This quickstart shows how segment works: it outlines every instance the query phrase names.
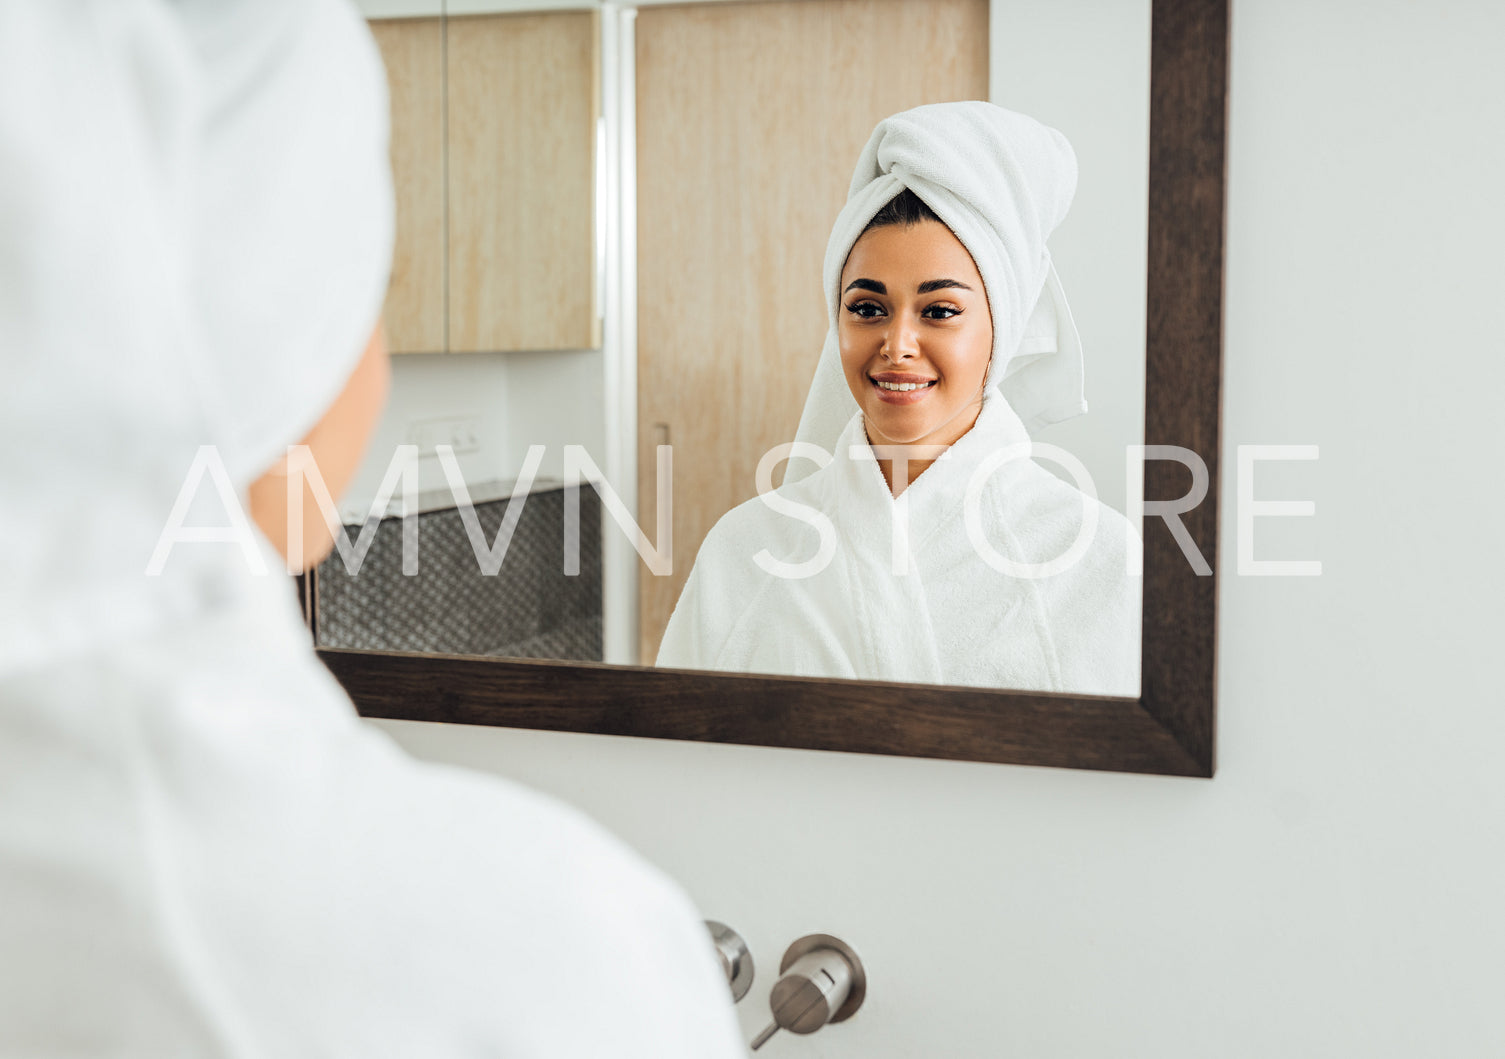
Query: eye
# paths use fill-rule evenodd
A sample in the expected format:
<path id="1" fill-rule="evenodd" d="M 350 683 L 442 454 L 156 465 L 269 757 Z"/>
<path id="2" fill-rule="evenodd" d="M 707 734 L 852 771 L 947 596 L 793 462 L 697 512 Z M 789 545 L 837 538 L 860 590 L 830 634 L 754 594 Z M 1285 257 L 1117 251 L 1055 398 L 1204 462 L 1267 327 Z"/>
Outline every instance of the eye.
<path id="1" fill-rule="evenodd" d="M 931 319 L 948 319 L 961 314 L 962 310 L 955 306 L 944 304 L 935 304 L 927 307 L 921 315 Z"/>
<path id="2" fill-rule="evenodd" d="M 870 300 L 853 301 L 846 305 L 846 310 L 861 319 L 871 319 L 883 314 L 882 307 L 875 302 Z"/>

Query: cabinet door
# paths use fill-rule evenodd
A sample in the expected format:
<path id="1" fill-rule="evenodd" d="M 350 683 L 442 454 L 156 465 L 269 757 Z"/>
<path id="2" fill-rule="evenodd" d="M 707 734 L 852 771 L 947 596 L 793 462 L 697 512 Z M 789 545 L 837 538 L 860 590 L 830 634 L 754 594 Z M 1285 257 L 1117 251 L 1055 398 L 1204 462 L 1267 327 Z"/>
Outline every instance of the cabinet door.
<path id="1" fill-rule="evenodd" d="M 595 241 L 595 153 L 599 102 L 597 13 L 588 10 L 448 18 L 447 22 L 449 345 L 450 352 L 581 349 L 599 345 Z"/>
<path id="2" fill-rule="evenodd" d="M 391 158 L 396 197 L 396 234 L 392 272 L 384 313 L 389 350 L 396 353 L 442 352 L 445 348 L 445 270 L 443 156 L 443 23 L 437 18 L 372 21 L 371 28 L 387 68 L 391 106 Z"/>
<path id="3" fill-rule="evenodd" d="M 674 450 L 674 576 L 640 576 L 641 661 L 652 664 L 662 633 L 704 536 L 721 514 L 755 494 L 755 470 L 764 451 L 793 439 L 828 325 L 820 278 L 825 246 L 861 150 L 879 119 L 922 103 L 987 98 L 988 0 L 807 0 L 643 8 L 637 18 L 639 513 L 650 524 L 656 509 L 655 445 L 667 437 Z"/>

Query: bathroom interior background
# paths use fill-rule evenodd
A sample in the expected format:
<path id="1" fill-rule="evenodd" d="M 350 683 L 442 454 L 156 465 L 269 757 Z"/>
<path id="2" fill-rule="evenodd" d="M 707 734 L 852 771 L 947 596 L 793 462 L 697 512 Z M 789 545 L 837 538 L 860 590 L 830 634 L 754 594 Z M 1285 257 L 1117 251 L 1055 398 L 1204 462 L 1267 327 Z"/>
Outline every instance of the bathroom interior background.
<path id="1" fill-rule="evenodd" d="M 1505 10 L 1485 0 L 1438 3 L 1267 0 L 1233 7 L 1221 565 L 1218 777 L 1202 781 L 381 721 L 378 725 L 422 757 L 477 766 L 554 793 L 596 817 L 683 883 L 703 911 L 747 937 L 760 973 L 739 1010 L 749 1037 L 767 1021 L 767 992 L 783 947 L 805 932 L 834 933 L 855 945 L 870 969 L 870 999 L 856 1019 L 804 1039 L 780 1035 L 760 1054 L 881 1059 L 916 1056 L 1484 1055 L 1505 1050 L 1497 1008 L 1505 859 L 1494 836 L 1505 802 L 1493 755 L 1505 734 L 1500 691 L 1484 674 L 1500 630 L 1496 601 L 1505 589 L 1492 529 L 1505 514 L 1498 491 L 1493 406 L 1505 389 L 1498 336 L 1505 331 L 1505 269 L 1487 232 L 1504 232 L 1505 101 L 1490 74 Z M 462 394 L 557 387 L 555 408 L 601 407 L 599 353 L 475 356 L 463 377 L 398 361 L 393 406 L 402 421 L 452 414 Z M 1237 444 L 1319 444 L 1318 462 L 1261 466 L 1254 489 L 1260 499 L 1315 499 L 1315 519 L 1258 519 L 1256 558 L 1321 559 L 1320 578 L 1238 577 Z M 1083 36 L 1109 26 L 1116 0 L 1080 0 L 1070 9 Z M 1011 46 L 1001 27 L 1029 25 L 1029 4 L 993 4 L 994 57 Z M 1089 82 L 1073 86 L 1086 97 L 1118 88 Z"/>
<path id="2" fill-rule="evenodd" d="M 1021 0 L 970 0 L 978 14 L 958 18 L 959 4 L 934 5 L 937 23 L 952 28 L 973 22 L 999 27 L 990 40 L 991 97 L 1067 130 L 1079 158 L 1081 176 L 1070 216 L 1052 238 L 1052 248 L 1087 347 L 1090 414 L 1038 433 L 1039 440 L 1062 446 L 1084 463 L 1098 496 L 1118 510 L 1125 510 L 1125 446 L 1143 441 L 1145 276 L 1150 0 L 1071 0 L 1046 6 Z M 456 451 L 467 484 L 516 479 L 530 445 L 546 446 L 539 477 L 559 480 L 565 444 L 583 446 L 610 487 L 652 528 L 652 502 L 640 499 L 658 480 L 644 454 L 658 418 L 710 420 L 749 413 L 725 392 L 704 394 L 708 414 L 696 415 L 694 401 L 654 399 L 655 411 L 641 410 L 632 382 L 639 370 L 655 378 L 684 379 L 674 359 L 701 348 L 704 335 L 692 321 L 666 333 L 661 311 L 651 327 L 645 316 L 662 301 L 696 296 L 661 282 L 637 295 L 644 315 L 643 351 L 657 350 L 653 362 L 638 370 L 632 272 L 637 260 L 630 222 L 623 242 L 613 218 L 604 224 L 604 329 L 600 349 L 394 356 L 392 399 L 341 510 L 347 525 L 365 520 L 397 444 L 420 442 L 419 480 L 424 491 L 447 487 L 432 445 L 454 433 L 474 440 Z M 676 528 L 673 575 L 656 579 L 612 522 L 604 536 L 604 658 L 616 663 L 652 662 L 668 610 L 694 559 L 700 535 L 724 508 L 752 494 L 751 441 L 717 441 L 733 462 L 719 476 L 705 451 L 680 445 L 676 465 Z M 634 195 L 618 181 L 619 164 L 634 167 L 631 152 L 619 157 L 615 144 L 633 134 L 615 115 L 633 110 L 631 66 L 613 61 L 620 50 L 609 19 L 602 52 L 605 133 L 599 209 L 608 215 Z M 787 387 L 789 440 L 825 330 L 823 321 L 800 340 L 788 325 L 721 329 L 740 352 L 749 341 L 771 341 L 776 363 L 795 359 L 777 343 L 802 340 L 807 362 Z M 929 0 L 911 0 L 904 11 L 892 0 L 825 2 L 829 21 L 853 20 L 853 34 L 873 35 L 876 15 L 917 20 Z M 588 0 L 449 0 L 449 14 L 591 6 Z M 441 0 L 360 0 L 361 10 L 374 17 L 432 16 L 441 10 Z M 822 229 L 785 260 L 808 267 L 808 291 L 816 292 L 828 218 L 815 209 Z M 867 126 L 838 137 L 855 145 L 819 187 L 843 188 Z M 711 137 L 707 152 L 727 149 L 692 107 L 679 123 L 691 138 Z M 665 148 L 656 140 L 635 168 L 640 187 L 660 185 L 651 169 Z M 793 97 L 776 92 L 767 114 L 746 116 L 753 126 L 780 122 Z M 789 33 L 782 2 L 746 4 Z M 474 284 L 450 295 L 449 313 L 468 316 Z M 952 98 L 959 75 L 932 86 L 913 98 Z M 665 251 L 663 234 L 642 232 L 637 241 L 645 255 Z M 654 98 L 664 106 L 664 59 L 653 72 Z M 685 222 L 714 241 L 728 232 Z M 694 439 L 698 432 L 677 421 L 673 436 Z M 819 37 L 830 23 L 814 16 L 807 25 Z M 759 431 L 737 428 L 726 433 L 735 440 Z M 724 285 L 705 291 L 709 298 L 726 298 Z M 1069 478 L 1060 464 L 1046 460 L 1048 469 Z M 788 317 L 804 320 L 804 304 Z M 401 640 L 389 646 L 420 649 Z"/>

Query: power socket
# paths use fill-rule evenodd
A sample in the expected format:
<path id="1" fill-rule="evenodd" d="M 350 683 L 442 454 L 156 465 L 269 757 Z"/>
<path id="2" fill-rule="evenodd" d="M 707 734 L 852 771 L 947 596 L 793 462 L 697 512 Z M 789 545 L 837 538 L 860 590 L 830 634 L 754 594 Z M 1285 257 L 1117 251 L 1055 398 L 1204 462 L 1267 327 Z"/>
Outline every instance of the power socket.
<path id="1" fill-rule="evenodd" d="M 476 452 L 480 449 L 478 432 L 475 419 L 469 416 L 456 416 L 413 422 L 408 431 L 409 442 L 418 446 L 420 458 L 435 458 L 437 445 L 449 445 L 457 455 Z"/>

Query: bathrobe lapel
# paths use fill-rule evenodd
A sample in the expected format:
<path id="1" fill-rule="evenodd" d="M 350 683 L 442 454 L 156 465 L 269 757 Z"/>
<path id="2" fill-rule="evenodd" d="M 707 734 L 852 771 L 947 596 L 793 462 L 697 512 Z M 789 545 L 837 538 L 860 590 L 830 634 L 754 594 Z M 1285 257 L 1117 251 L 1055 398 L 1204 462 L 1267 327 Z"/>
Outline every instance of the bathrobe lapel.
<path id="1" fill-rule="evenodd" d="M 867 441 L 860 413 L 844 429 L 825 477 L 830 488 L 822 509 L 831 513 L 840 537 L 836 563 L 841 566 L 850 597 L 844 604 L 852 610 L 863 663 L 855 667 L 871 679 L 941 684 L 943 675 L 934 622 L 926 597 L 913 543 L 913 531 L 904 533 L 904 520 L 913 526 L 914 505 L 907 491 L 898 498 L 892 496 Z M 929 509 L 923 500 L 918 506 L 923 521 L 928 521 Z"/>

